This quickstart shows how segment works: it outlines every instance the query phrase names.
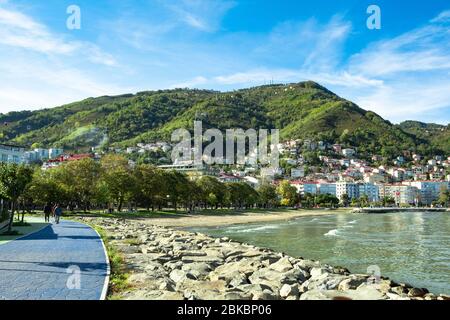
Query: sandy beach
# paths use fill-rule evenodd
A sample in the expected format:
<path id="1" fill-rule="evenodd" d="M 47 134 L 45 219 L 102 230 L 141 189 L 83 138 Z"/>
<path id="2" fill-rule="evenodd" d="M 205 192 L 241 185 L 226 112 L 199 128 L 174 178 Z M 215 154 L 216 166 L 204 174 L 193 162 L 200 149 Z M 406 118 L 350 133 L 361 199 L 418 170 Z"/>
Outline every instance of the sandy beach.
<path id="1" fill-rule="evenodd" d="M 256 223 L 279 221 L 284 221 L 306 216 L 317 216 L 335 214 L 340 214 L 351 213 L 350 209 L 327 210 L 319 209 L 317 210 L 279 210 L 260 212 L 253 212 L 223 213 L 200 214 L 192 215 L 168 215 L 152 218 L 146 218 L 141 220 L 148 224 L 175 228 L 196 227 L 201 227 L 220 226 L 237 224 Z"/>

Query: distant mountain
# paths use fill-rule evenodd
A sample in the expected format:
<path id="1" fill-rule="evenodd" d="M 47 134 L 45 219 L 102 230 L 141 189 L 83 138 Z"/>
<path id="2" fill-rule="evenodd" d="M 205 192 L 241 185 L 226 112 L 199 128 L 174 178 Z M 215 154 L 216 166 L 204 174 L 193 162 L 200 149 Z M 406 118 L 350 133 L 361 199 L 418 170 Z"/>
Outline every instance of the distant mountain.
<path id="1" fill-rule="evenodd" d="M 399 127 L 404 131 L 415 136 L 420 139 L 427 141 L 432 145 L 439 149 L 444 150 L 447 155 L 449 154 L 450 138 L 450 123 L 446 126 L 437 124 L 432 124 L 415 121 L 406 121 L 399 124 Z"/>
<path id="2" fill-rule="evenodd" d="M 92 146 L 129 146 L 141 142 L 149 142 L 157 140 L 169 140 L 173 129 L 184 128 L 192 130 L 194 119 L 202 120 L 205 128 L 215 127 L 224 130 L 230 128 L 280 129 L 282 139 L 313 139 L 341 143 L 358 148 L 359 153 L 376 154 L 392 157 L 405 150 L 414 151 L 424 154 L 450 154 L 449 127 L 410 121 L 395 126 L 373 112 L 364 110 L 353 103 L 339 97 L 327 89 L 314 82 L 309 81 L 294 84 L 262 86 L 230 92 L 182 89 L 153 91 L 110 97 L 91 98 L 59 107 L 35 111 L 12 112 L 7 114 L 0 114 L 0 141 L 35 147 L 40 146 L 57 146 L 72 150 L 85 150 Z"/>

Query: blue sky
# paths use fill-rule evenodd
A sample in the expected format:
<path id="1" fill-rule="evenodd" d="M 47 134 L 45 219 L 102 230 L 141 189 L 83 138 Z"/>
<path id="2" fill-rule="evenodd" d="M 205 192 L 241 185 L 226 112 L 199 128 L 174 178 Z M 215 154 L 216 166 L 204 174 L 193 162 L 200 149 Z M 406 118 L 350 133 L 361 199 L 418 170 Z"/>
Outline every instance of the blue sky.
<path id="1" fill-rule="evenodd" d="M 272 80 L 277 83 L 315 80 L 340 95 L 394 122 L 410 119 L 447 124 L 450 119 L 450 3 L 446 0 L 415 1 L 365 0 L 266 1 L 246 0 L 215 1 L 211 0 L 141 0 L 135 1 L 97 0 L 50 0 L 42 1 L 0 0 L 0 112 L 51 107 L 93 96 L 109 95 L 157 89 L 184 87 L 230 90 L 264 84 Z M 381 30 L 369 30 L 366 25 L 367 7 L 376 3 L 381 9 Z M 81 30 L 70 30 L 65 26 L 68 15 L 65 11 L 70 4 L 81 8 Z"/>

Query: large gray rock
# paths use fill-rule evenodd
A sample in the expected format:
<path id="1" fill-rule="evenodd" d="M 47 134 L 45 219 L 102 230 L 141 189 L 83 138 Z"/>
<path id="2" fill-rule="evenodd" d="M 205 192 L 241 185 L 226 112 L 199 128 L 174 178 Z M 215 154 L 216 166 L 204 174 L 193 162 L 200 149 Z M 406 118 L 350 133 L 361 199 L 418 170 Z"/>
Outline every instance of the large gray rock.
<path id="1" fill-rule="evenodd" d="M 429 290 L 418 288 L 411 288 L 408 293 L 408 296 L 411 297 L 422 297 L 429 292 L 427 291 Z"/>
<path id="2" fill-rule="evenodd" d="M 308 290 L 318 289 L 319 290 L 332 290 L 337 289 L 339 285 L 346 277 L 341 275 L 337 275 L 325 273 L 319 276 L 313 277 L 312 277 L 307 281 L 305 283 L 306 287 L 307 285 Z"/>
<path id="3" fill-rule="evenodd" d="M 163 301 L 172 300 L 184 300 L 184 297 L 182 293 L 160 290 L 136 290 L 134 291 L 128 292 L 124 294 L 121 298 L 125 300 L 165 300 Z"/>
<path id="4" fill-rule="evenodd" d="M 306 281 L 306 280 L 309 276 L 309 273 L 297 267 L 296 267 L 287 272 L 283 273 L 283 275 L 280 281 L 283 284 L 301 284 Z"/>
<path id="5" fill-rule="evenodd" d="M 320 267 L 320 263 L 316 261 L 304 259 L 296 262 L 295 265 L 309 272 L 312 268 L 316 267 Z"/>
<path id="6" fill-rule="evenodd" d="M 357 289 L 361 284 L 366 283 L 366 278 L 363 278 L 355 276 L 352 276 L 348 278 L 343 280 L 339 283 L 338 290 L 343 291 L 345 291 L 353 289 Z"/>
<path id="7" fill-rule="evenodd" d="M 176 283 L 177 284 L 187 279 L 195 279 L 195 277 L 191 274 L 182 270 L 176 269 L 174 269 L 170 274 L 170 279 Z"/>
<path id="8" fill-rule="evenodd" d="M 314 289 L 301 294 L 300 300 L 384 300 L 388 298 L 380 292 L 372 287 L 363 287 L 356 290 L 341 291 L 333 290 L 324 290 Z"/>
<path id="9" fill-rule="evenodd" d="M 277 271 L 267 268 L 261 268 L 253 273 L 249 278 L 250 283 L 253 284 L 258 284 L 265 285 L 271 288 L 272 291 L 277 292 L 278 292 L 282 285 L 281 280 L 282 279 L 284 275 L 281 273 Z"/>
<path id="10" fill-rule="evenodd" d="M 270 265 L 269 268 L 276 271 L 283 273 L 293 269 L 293 267 L 288 257 L 285 257 L 278 260 L 278 261 Z"/>
<path id="11" fill-rule="evenodd" d="M 238 273 L 231 279 L 233 280 L 229 281 L 229 286 L 236 287 L 238 287 L 242 285 L 248 284 L 248 279 L 244 274 Z"/>
<path id="12" fill-rule="evenodd" d="M 206 277 L 211 271 L 212 270 L 210 265 L 204 262 L 198 262 L 194 263 L 182 264 L 181 269 L 186 272 L 191 274 L 196 278 L 198 279 Z"/>
<path id="13" fill-rule="evenodd" d="M 223 259 L 219 257 L 211 256 L 183 256 L 181 260 L 184 263 L 191 263 L 202 262 L 217 266 L 222 264 L 223 263 Z"/>
<path id="14" fill-rule="evenodd" d="M 225 300 L 226 283 L 223 281 L 196 281 L 188 279 L 182 282 L 177 286 L 177 290 L 183 292 L 186 299 L 201 300 Z"/>
<path id="15" fill-rule="evenodd" d="M 325 274 L 329 274 L 330 272 L 330 270 L 326 268 L 322 267 L 312 267 L 309 272 L 312 279 L 314 279 L 323 276 Z"/>
<path id="16" fill-rule="evenodd" d="M 227 290 L 223 295 L 225 300 L 252 300 L 253 295 L 251 293 L 243 291 L 237 290 Z"/>
<path id="17" fill-rule="evenodd" d="M 299 297 L 299 293 L 298 286 L 296 285 L 292 285 L 284 284 L 281 288 L 279 293 L 282 298 L 287 298 L 289 297 L 297 299 Z"/>
<path id="18" fill-rule="evenodd" d="M 260 266 L 261 268 L 261 263 L 257 261 L 247 260 L 242 260 L 240 261 L 227 263 L 220 266 L 210 273 L 209 279 L 214 280 L 224 280 L 229 282 L 233 279 L 239 274 L 241 274 L 247 277 L 254 273 Z"/>
<path id="19" fill-rule="evenodd" d="M 279 296 L 278 296 L 269 290 L 263 290 L 265 291 L 260 291 L 252 293 L 252 300 L 279 300 Z"/>

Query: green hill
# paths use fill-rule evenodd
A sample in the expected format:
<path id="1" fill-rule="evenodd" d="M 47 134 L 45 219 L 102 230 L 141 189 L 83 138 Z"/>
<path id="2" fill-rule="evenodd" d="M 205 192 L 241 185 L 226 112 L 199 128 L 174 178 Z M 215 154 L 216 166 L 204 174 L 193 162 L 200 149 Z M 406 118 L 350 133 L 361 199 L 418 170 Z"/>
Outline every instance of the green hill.
<path id="1" fill-rule="evenodd" d="M 82 151 L 94 146 L 130 146 L 140 142 L 151 142 L 157 140 L 169 140 L 173 129 L 186 128 L 191 130 L 195 119 L 202 120 L 204 128 L 214 127 L 224 130 L 230 128 L 276 128 L 280 129 L 282 139 L 302 139 L 309 138 L 332 142 L 337 142 L 356 147 L 360 153 L 379 154 L 389 157 L 394 156 L 404 150 L 417 151 L 423 154 L 450 153 L 449 127 L 435 125 L 410 122 L 394 125 L 372 112 L 363 110 L 353 103 L 343 99 L 314 82 L 304 82 L 295 84 L 262 86 L 230 92 L 181 89 L 153 91 L 110 97 L 91 98 L 56 108 L 35 111 L 13 112 L 6 114 L 0 114 L 0 142 L 6 142 L 29 146 L 57 146 L 72 150 Z"/>

